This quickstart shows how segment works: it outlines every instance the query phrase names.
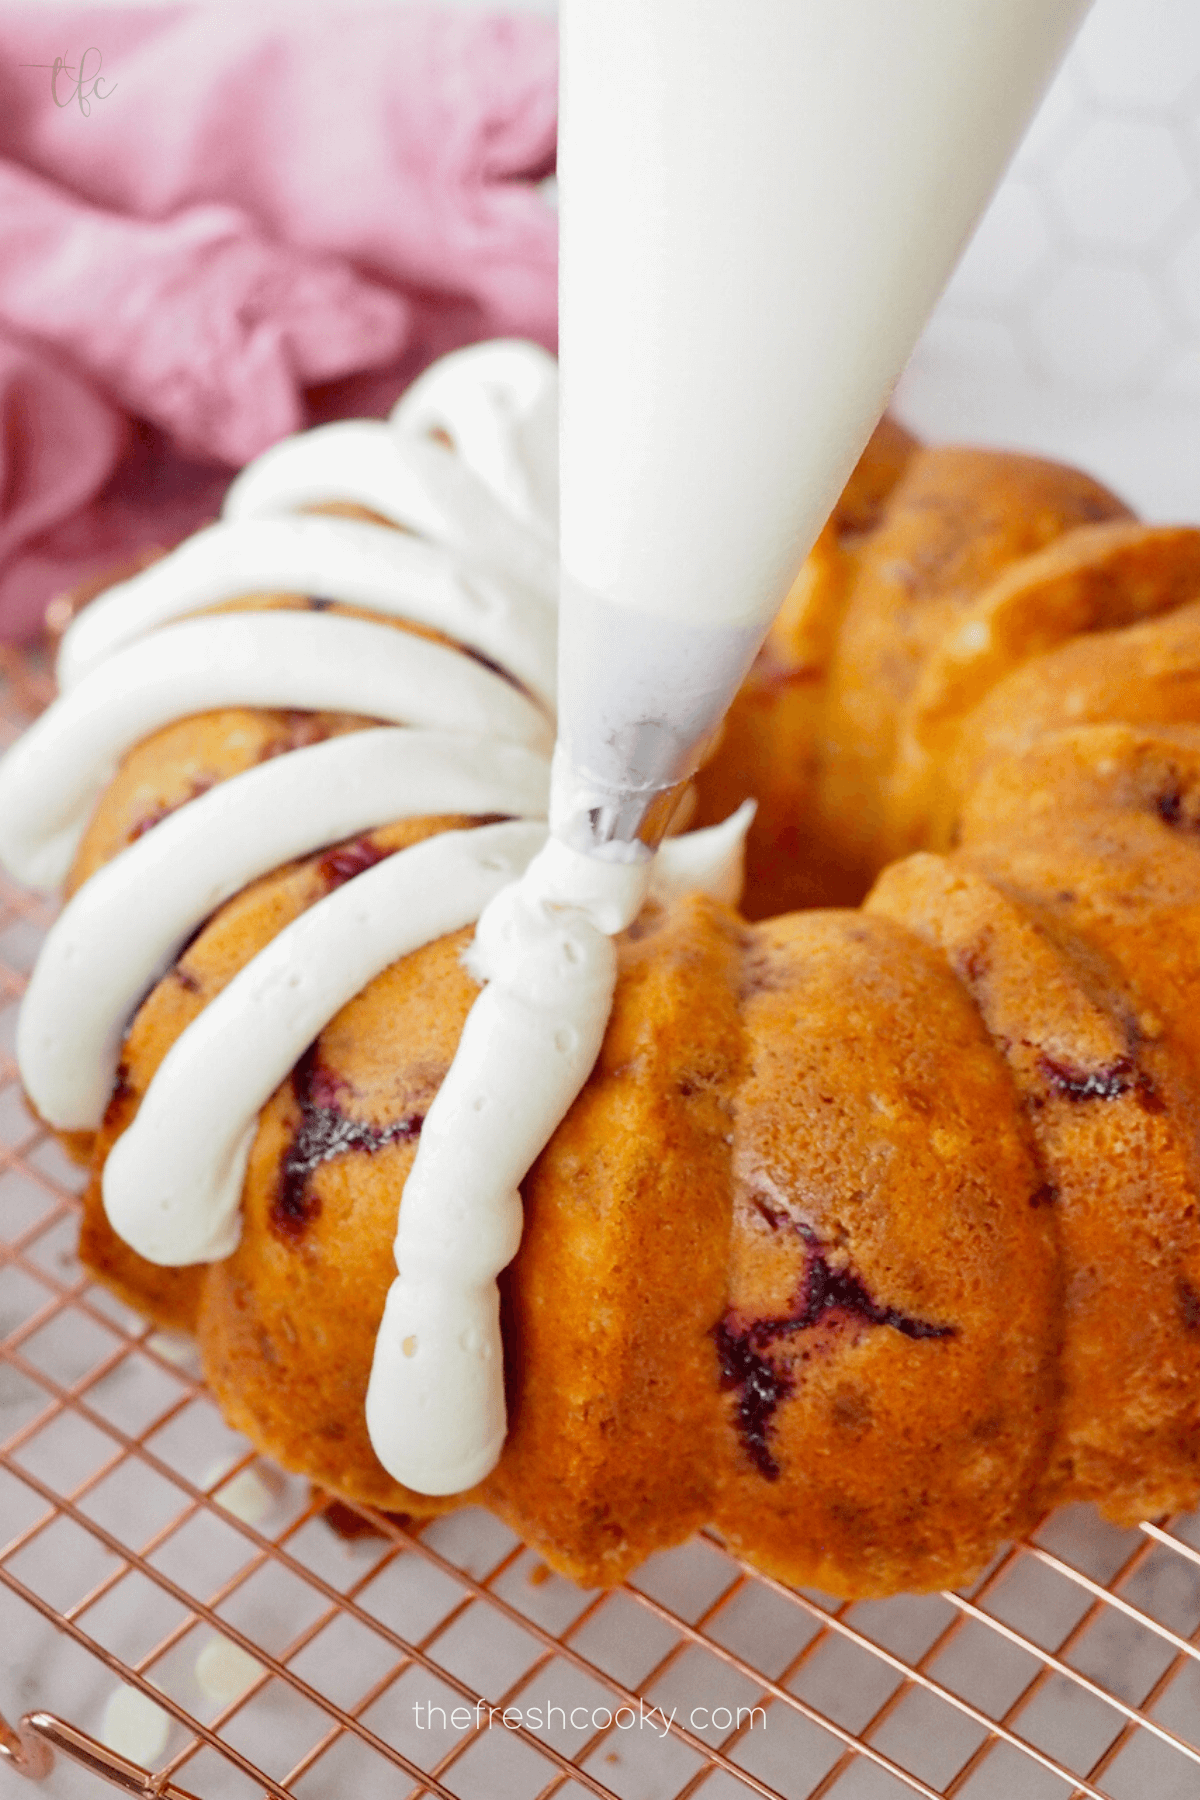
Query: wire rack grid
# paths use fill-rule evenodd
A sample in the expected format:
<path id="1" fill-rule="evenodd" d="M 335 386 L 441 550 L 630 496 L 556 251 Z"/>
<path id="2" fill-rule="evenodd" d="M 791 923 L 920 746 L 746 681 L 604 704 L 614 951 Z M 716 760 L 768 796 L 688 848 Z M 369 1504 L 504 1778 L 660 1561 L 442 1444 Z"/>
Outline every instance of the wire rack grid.
<path id="1" fill-rule="evenodd" d="M 13 1054 L 17 1002 L 50 909 L 8 883 L 0 887 L 0 1715 L 0 1786 L 26 1775 L 57 1800 L 112 1787 L 165 1800 L 332 1800 L 332 1796 L 540 1800 L 565 1797 L 882 1800 L 915 1794 L 964 1800 L 1200 1800 L 1200 1517 L 1175 1518 L 1120 1532 L 1081 1508 L 1059 1514 L 1003 1553 L 971 1591 L 855 1604 L 787 1588 L 735 1560 L 714 1536 L 655 1557 L 622 1589 L 587 1594 L 551 1573 L 496 1520 L 468 1510 L 425 1525 L 346 1508 L 269 1467 L 223 1425 L 184 1343 L 154 1331 L 89 1281 L 73 1254 L 79 1174 L 23 1107 Z M 0 664 L 0 742 L 10 740 L 49 694 L 43 661 L 6 651 Z"/>

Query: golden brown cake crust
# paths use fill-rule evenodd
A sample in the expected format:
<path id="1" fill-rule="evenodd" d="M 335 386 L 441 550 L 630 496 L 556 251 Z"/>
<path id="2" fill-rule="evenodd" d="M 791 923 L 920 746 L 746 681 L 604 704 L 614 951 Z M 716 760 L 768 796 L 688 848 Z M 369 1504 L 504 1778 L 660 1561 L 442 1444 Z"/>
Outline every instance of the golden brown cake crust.
<path id="1" fill-rule="evenodd" d="M 1137 525 L 1115 497 L 1075 470 L 997 452 L 923 449 L 895 426 L 878 432 L 770 635 L 698 786 L 700 824 L 757 794 L 746 913 L 756 925 L 699 896 L 644 915 L 620 943 L 617 997 L 596 1070 L 524 1185 L 526 1236 L 502 1287 L 511 1429 L 499 1466 L 477 1491 L 559 1570 L 603 1584 L 707 1521 L 771 1574 L 851 1595 L 960 1583 L 1051 1503 L 1088 1497 L 1122 1520 L 1200 1499 L 1200 782 L 1200 531 Z M 94 1161 L 82 1251 L 99 1276 L 158 1320 L 197 1331 L 207 1375 L 228 1417 L 266 1451 L 349 1500 L 425 1514 L 447 1506 L 398 1488 L 373 1457 L 362 1414 L 374 1338 L 389 1281 L 396 1206 L 422 1124 L 476 991 L 455 934 L 391 966 L 333 1019 L 262 1113 L 246 1182 L 244 1237 L 232 1258 L 202 1270 L 153 1270 L 112 1237 L 99 1202 L 99 1168 L 175 1035 L 279 928 L 369 862 L 461 819 L 394 825 L 275 871 L 218 910 L 139 1009 Z M 181 721 L 132 753 L 94 819 L 75 880 L 212 780 L 363 719 L 232 712 Z"/>
<path id="2" fill-rule="evenodd" d="M 722 753 L 699 777 L 698 823 L 714 822 L 751 793 L 761 801 L 749 844 L 746 910 L 751 918 L 816 905 L 858 903 L 881 865 L 896 852 L 891 790 L 902 728 L 927 667 L 983 604 L 994 583 L 1069 532 L 1104 521 L 1129 521 L 1128 508 L 1098 483 L 1070 468 L 1004 452 L 951 448 L 920 448 L 882 454 L 886 495 L 863 531 L 840 531 L 834 514 L 728 718 Z M 902 848 L 919 848 L 926 841 L 918 832 Z"/>
<path id="3" fill-rule="evenodd" d="M 1030 1523 L 1032 1491 L 1057 1420 L 1059 1289 L 1053 1218 L 1039 1203 L 1040 1172 L 1005 1069 L 967 996 L 943 960 L 889 920 L 858 914 L 814 912 L 760 926 L 742 968 L 749 1073 L 738 1094 L 734 1155 L 734 1230 L 727 1309 L 718 1328 L 728 1396 L 716 1522 L 749 1557 L 785 1579 L 864 1594 L 957 1582 L 985 1563 L 997 1539 Z"/>

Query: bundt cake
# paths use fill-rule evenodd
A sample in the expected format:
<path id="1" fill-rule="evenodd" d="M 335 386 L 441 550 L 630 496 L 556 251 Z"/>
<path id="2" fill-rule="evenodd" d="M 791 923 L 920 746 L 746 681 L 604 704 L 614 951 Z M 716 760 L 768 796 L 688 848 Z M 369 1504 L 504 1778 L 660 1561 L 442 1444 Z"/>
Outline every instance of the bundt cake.
<path id="1" fill-rule="evenodd" d="M 603 1585 L 704 1523 L 777 1577 L 853 1596 L 959 1584 L 1053 1504 L 1087 1498 L 1123 1522 L 1200 1499 L 1200 530 L 1143 526 L 1094 480 L 1054 464 L 992 451 L 926 448 L 885 420 L 804 569 L 689 796 L 692 831 L 667 850 L 664 879 L 619 942 L 612 1011 L 591 1076 L 524 1182 L 525 1234 L 501 1285 L 509 1432 L 497 1465 L 467 1496 L 428 1497 L 400 1486 L 377 1460 L 363 1413 L 403 1184 L 478 989 L 465 957 L 478 908 L 541 844 L 553 702 L 553 365 L 525 346 L 461 352 L 422 378 L 388 421 L 330 425 L 275 447 L 234 482 L 222 521 L 85 608 L 61 645 L 62 695 L 0 767 L 0 850 L 18 873 L 71 894 L 29 986 L 18 1051 L 32 1103 L 90 1167 L 81 1254 L 103 1282 L 160 1325 L 192 1331 L 225 1416 L 270 1455 L 347 1500 L 423 1515 L 472 1499 L 495 1509 L 558 1570 Z M 132 1205 L 143 1243 L 160 1203 L 204 1218 L 170 1267 L 139 1256 L 109 1223 Z M 751 797 L 743 913 L 729 906 L 731 872 Z"/>

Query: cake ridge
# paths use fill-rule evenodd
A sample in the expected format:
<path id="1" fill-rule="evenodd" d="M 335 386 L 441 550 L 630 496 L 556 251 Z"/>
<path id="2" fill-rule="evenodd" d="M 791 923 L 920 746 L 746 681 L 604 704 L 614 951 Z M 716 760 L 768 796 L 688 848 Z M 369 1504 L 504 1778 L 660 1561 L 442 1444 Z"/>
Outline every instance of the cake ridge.
<path id="1" fill-rule="evenodd" d="M 1193 1117 L 1200 1090 L 1200 609 L 1200 531 L 1141 525 L 1087 477 L 995 451 L 927 452 L 890 427 L 854 477 L 698 780 L 698 824 L 711 825 L 760 783 L 750 846 L 751 911 L 813 909 L 749 926 L 716 903 L 659 898 L 621 943 L 614 1010 L 593 1076 L 526 1180 L 527 1240 L 503 1283 L 512 1431 L 497 1469 L 473 1491 L 569 1574 L 607 1582 L 704 1520 L 770 1572 L 852 1595 L 961 1582 L 1052 1503 L 1093 1498 L 1121 1520 L 1192 1503 L 1200 1493 L 1200 1213 Z M 351 1094 L 361 1140 L 317 1161 L 304 1177 L 314 1215 L 291 1239 L 270 1223 L 301 1106 L 287 1070 L 263 1107 L 248 1151 L 242 1243 L 207 1270 L 152 1271 L 112 1237 L 93 1181 L 84 1231 L 88 1262 L 152 1312 L 199 1329 L 207 1372 L 229 1416 L 275 1456 L 350 1499 L 429 1513 L 448 1503 L 400 1488 L 375 1461 L 360 1417 L 373 1329 L 390 1276 L 388 1215 L 476 988 L 461 963 L 468 926 L 386 966 L 301 1048 Z M 229 959 L 330 899 L 320 858 L 345 858 L 344 896 L 415 853 L 427 828 L 454 838 L 467 820 L 447 811 L 313 848 L 221 906 L 181 959 L 196 992 L 155 989 L 126 1040 L 127 1067 L 94 1153 L 109 1157 L 177 1028 L 228 980 Z M 150 791 L 192 779 L 185 733 L 168 731 Z M 758 1169 L 784 1199 L 785 1232 L 752 1199 Z M 339 1368 L 324 1372 L 314 1345 L 335 1320 Z M 131 774 L 105 804 L 111 835 L 136 786 Z"/>

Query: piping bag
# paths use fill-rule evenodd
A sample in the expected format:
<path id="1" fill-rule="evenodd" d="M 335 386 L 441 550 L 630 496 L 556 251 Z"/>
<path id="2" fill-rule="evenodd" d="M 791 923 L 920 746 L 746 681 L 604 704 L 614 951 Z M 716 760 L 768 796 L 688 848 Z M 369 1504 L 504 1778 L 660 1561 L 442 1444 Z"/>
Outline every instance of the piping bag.
<path id="1" fill-rule="evenodd" d="M 1088 0 L 563 0 L 561 120 L 561 559 L 559 734 L 552 776 L 549 842 L 483 911 L 470 956 L 481 986 L 449 1072 L 430 1107 L 399 1212 L 396 1263 L 366 1399 L 369 1434 L 382 1463 L 402 1483 L 425 1494 L 461 1493 L 496 1465 L 507 1431 L 497 1274 L 515 1253 L 521 1232 L 520 1183 L 586 1079 L 601 1046 L 617 975 L 613 935 L 637 916 L 671 812 L 864 445 L 934 302 L 1085 10 Z"/>
<path id="2" fill-rule="evenodd" d="M 574 850 L 612 861 L 649 857 L 879 417 L 924 324 L 1091 0 L 563 0 L 559 155 L 562 582 L 559 657 L 559 727 L 550 810 L 551 833 Z"/>

